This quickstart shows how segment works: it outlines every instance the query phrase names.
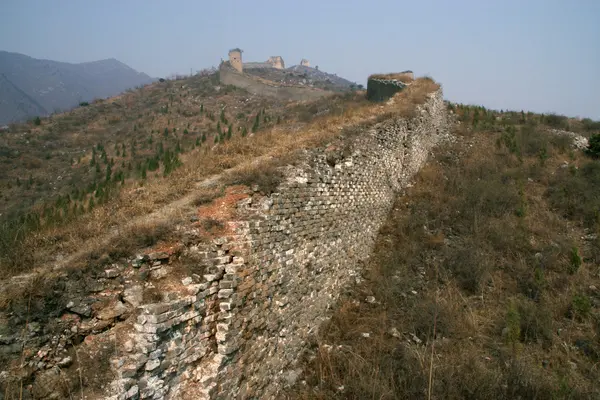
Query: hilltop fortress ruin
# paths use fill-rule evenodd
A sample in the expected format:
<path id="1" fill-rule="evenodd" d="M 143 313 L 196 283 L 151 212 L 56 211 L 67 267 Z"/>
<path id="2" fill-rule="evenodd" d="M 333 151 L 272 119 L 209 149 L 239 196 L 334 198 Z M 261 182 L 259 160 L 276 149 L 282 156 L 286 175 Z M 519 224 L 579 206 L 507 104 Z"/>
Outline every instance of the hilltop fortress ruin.
<path id="1" fill-rule="evenodd" d="M 242 56 L 243 50 L 235 48 L 228 52 L 228 60 L 220 63 L 219 70 L 221 83 L 238 87 L 245 89 L 254 94 L 266 96 L 285 101 L 297 101 L 312 100 L 331 95 L 333 91 L 313 86 L 305 79 L 288 79 L 294 73 L 285 71 L 285 62 L 281 56 L 272 56 L 264 62 L 243 62 Z M 304 68 L 310 69 L 308 60 L 302 59 L 300 65 Z M 306 71 L 303 72 L 306 77 Z"/>
<path id="2" fill-rule="evenodd" d="M 243 51 L 239 48 L 235 48 L 230 50 L 228 54 L 229 58 L 229 64 L 237 71 L 241 73 L 246 69 L 270 68 L 279 69 L 285 69 L 285 64 L 283 58 L 280 56 L 273 56 L 269 57 L 267 61 L 261 62 L 248 62 L 244 63 L 242 60 L 242 55 Z M 305 59 L 301 59 L 300 65 L 304 66 L 309 67 L 310 65 L 309 61 Z"/>

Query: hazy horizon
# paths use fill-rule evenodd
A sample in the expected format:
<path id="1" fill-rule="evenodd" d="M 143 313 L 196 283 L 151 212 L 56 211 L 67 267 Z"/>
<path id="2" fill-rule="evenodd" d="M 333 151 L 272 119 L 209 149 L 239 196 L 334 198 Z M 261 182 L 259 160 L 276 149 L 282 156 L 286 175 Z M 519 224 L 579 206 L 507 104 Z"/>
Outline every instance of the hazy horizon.
<path id="1" fill-rule="evenodd" d="M 282 55 L 287 67 L 297 64 L 305 57 L 323 70 L 363 84 L 369 74 L 410 69 L 418 75 L 429 75 L 441 83 L 447 100 L 499 109 L 524 110 L 600 119 L 600 26 L 595 22 L 600 15 L 600 2 L 585 0 L 570 2 L 533 0 L 525 4 L 514 0 L 485 4 L 479 1 L 428 1 L 402 4 L 394 1 L 361 2 L 351 1 L 326 3 L 309 0 L 300 3 L 223 1 L 203 5 L 190 0 L 165 2 L 132 0 L 127 2 L 106 1 L 99 3 L 86 3 L 69 0 L 50 2 L 38 0 L 5 0 L 0 6 L 0 50 L 20 53 L 36 58 L 75 63 L 114 58 L 139 71 L 155 77 L 184 74 L 217 65 L 231 47 L 241 47 L 245 61 L 262 61 L 273 55 Z"/>

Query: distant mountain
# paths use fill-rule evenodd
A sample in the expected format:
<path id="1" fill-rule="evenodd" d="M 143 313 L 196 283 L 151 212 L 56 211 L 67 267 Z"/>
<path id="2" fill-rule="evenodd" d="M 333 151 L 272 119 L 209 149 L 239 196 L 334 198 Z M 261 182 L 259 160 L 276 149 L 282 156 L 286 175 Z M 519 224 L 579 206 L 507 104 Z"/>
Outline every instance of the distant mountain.
<path id="1" fill-rule="evenodd" d="M 22 54 L 0 51 L 0 125 L 23 120 L 39 115 L 47 115 L 58 110 L 65 110 L 73 107 L 84 101 L 90 101 L 96 98 L 102 98 L 116 95 L 129 88 L 153 82 L 152 78 L 144 73 L 140 73 L 115 59 L 111 59 L 75 64 L 37 59 Z"/>

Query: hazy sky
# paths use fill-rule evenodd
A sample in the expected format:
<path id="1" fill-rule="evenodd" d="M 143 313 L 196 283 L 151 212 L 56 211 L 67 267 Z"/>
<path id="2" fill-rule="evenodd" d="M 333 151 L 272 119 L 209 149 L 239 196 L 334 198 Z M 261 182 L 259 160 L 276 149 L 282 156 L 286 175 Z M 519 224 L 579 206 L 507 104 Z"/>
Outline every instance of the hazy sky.
<path id="1" fill-rule="evenodd" d="M 303 57 L 321 69 L 364 84 L 368 74 L 412 69 L 418 75 L 429 74 L 443 84 L 445 95 L 449 100 L 482 105 L 492 108 L 553 112 L 600 119 L 600 0 L 472 0 L 368 0 L 237 1 L 221 0 L 202 1 L 184 0 L 155 1 L 151 0 L 0 0 L 0 50 L 19 52 L 35 57 L 72 62 L 90 61 L 114 57 L 136 69 L 157 77 L 218 65 L 220 58 L 226 58 L 228 49 L 241 46 L 245 61 L 261 61 L 272 55 L 281 55 L 288 66 L 298 64 Z"/>

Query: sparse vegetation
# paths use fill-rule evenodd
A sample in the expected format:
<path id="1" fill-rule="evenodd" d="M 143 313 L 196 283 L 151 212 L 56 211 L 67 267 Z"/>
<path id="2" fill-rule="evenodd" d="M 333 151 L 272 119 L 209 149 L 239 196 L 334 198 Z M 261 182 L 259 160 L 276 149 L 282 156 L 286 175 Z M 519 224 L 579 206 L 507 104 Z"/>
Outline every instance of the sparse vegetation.
<path id="1" fill-rule="evenodd" d="M 255 103 L 245 102 L 244 93 L 232 87 L 223 88 L 216 94 L 217 76 L 191 77 L 185 89 L 202 97 L 202 103 L 189 103 L 191 97 L 173 96 L 178 87 L 172 81 L 148 86 L 115 99 L 96 101 L 92 104 L 52 118 L 39 136 L 48 141 L 58 141 L 57 129 L 65 143 L 57 157 L 44 161 L 34 151 L 6 177 L 12 188 L 2 198 L 8 211 L 1 216 L 4 221 L 17 221 L 2 226 L 22 230 L 24 221 L 35 221 L 21 236 L 12 231 L 0 236 L 19 239 L 10 241 L 10 249 L 35 249 L 34 262 L 6 264 L 7 257 L 2 257 L 0 270 L 11 273 L 24 272 L 44 262 L 61 246 L 64 253 L 81 248 L 91 235 L 96 236 L 110 225 L 119 226 L 122 222 L 149 212 L 156 207 L 185 194 L 197 180 L 247 162 L 253 158 L 269 154 L 276 159 L 303 148 L 322 145 L 354 125 L 375 123 L 383 115 L 409 115 L 438 85 L 428 79 L 418 80 L 393 103 L 383 108 L 358 100 L 358 93 L 335 96 L 328 99 L 334 107 L 330 112 L 309 117 L 303 122 L 298 121 L 294 106 L 284 108 L 259 97 Z M 220 98 L 231 107 L 225 107 L 227 121 L 235 121 L 235 115 L 227 115 L 227 109 L 235 110 L 234 104 L 239 104 L 260 126 L 260 134 L 248 135 L 246 125 L 241 123 L 241 135 L 235 135 L 233 125 L 231 139 L 226 140 L 228 128 L 219 135 L 214 132 L 219 123 L 213 115 L 223 109 Z M 270 192 L 278 182 L 277 176 L 270 177 L 265 174 L 261 179 L 241 179 L 250 184 L 258 184 L 261 191 Z M 32 173 L 27 185 L 13 185 L 17 178 L 31 174 L 22 169 L 27 163 L 45 165 Z M 19 140 L 23 126 L 4 138 L 11 149 L 17 146 L 32 146 Z M 217 147 L 205 146 L 193 148 L 199 136 L 202 142 L 210 139 L 211 134 Z M 287 125 L 276 126 L 277 116 L 284 116 L 287 123 L 302 123 L 291 130 Z M 189 111 L 177 118 L 179 128 L 173 126 L 168 115 Z M 72 121 L 86 121 L 88 133 L 81 136 L 79 124 Z M 119 115 L 118 122 L 112 125 L 111 114 Z M 60 175 L 60 171 L 67 171 L 60 181 L 54 178 Z M 78 153 L 78 162 L 72 165 L 73 155 Z M 144 189 L 142 199 L 138 194 L 136 187 Z M 120 132 L 129 132 L 125 143 Z M 182 101 L 178 107 L 171 107 L 172 102 Z M 159 111 L 169 105 L 167 115 Z M 199 114 L 200 104 L 204 106 L 205 113 Z M 65 240 L 47 239 L 50 237 L 69 238 Z M 190 125 L 189 134 L 182 133 Z M 94 233 L 89 232 L 92 225 L 96 228 Z M 168 136 L 163 137 L 166 127 Z"/>
<path id="2" fill-rule="evenodd" d="M 599 134 L 595 134 L 590 137 L 587 151 L 589 155 L 595 158 L 600 158 L 600 132 Z"/>
<path id="3" fill-rule="evenodd" d="M 564 124 L 565 119 L 525 113 L 501 113 L 478 107 L 450 105 L 460 121 L 457 144 L 439 147 L 436 157 L 419 173 L 407 196 L 398 198 L 387 224 L 380 230 L 380 239 L 365 274 L 365 280 L 341 299 L 331 320 L 322 328 L 306 358 L 303 381 L 287 394 L 292 398 L 316 399 L 415 398 L 464 399 L 597 398 L 600 394 L 597 383 L 600 376 L 595 359 L 600 316 L 598 308 L 600 279 L 593 261 L 598 259 L 598 181 L 600 174 L 597 161 L 570 150 L 570 142 L 547 132 L 548 125 Z M 372 295 L 377 303 L 364 301 Z"/>

